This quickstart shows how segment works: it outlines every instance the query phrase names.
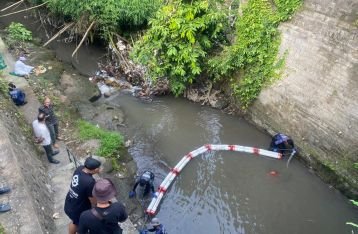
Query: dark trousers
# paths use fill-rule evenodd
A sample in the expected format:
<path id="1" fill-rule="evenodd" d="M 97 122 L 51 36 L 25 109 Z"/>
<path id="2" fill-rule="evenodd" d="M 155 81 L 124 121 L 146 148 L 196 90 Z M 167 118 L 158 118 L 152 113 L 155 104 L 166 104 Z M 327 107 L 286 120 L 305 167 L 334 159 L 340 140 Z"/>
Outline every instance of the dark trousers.
<path id="1" fill-rule="evenodd" d="M 51 143 L 54 144 L 56 143 L 56 139 L 58 136 L 58 125 L 57 123 L 55 124 L 47 124 L 47 126 L 49 130 L 51 138 Z"/>
<path id="2" fill-rule="evenodd" d="M 45 148 L 46 155 L 48 159 L 48 161 L 51 161 L 49 162 L 53 161 L 53 152 L 51 144 L 49 145 L 43 145 L 44 150 Z"/>

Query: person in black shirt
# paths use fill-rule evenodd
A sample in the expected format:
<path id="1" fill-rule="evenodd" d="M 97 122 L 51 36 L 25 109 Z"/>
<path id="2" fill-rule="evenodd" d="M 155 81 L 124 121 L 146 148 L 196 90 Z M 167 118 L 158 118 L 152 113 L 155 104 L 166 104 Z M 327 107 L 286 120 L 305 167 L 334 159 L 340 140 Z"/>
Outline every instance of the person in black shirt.
<path id="1" fill-rule="evenodd" d="M 69 191 L 66 197 L 65 203 L 64 210 L 67 215 L 72 221 L 69 225 L 69 234 L 75 234 L 77 230 L 78 225 L 80 216 L 82 212 L 91 208 L 92 204 L 96 204 L 96 200 L 92 196 L 92 192 L 95 182 L 93 175 L 99 172 L 99 170 L 101 163 L 97 160 L 91 157 L 90 157 L 85 160 L 84 166 L 81 166 L 76 169 L 73 175 Z"/>
<path id="2" fill-rule="evenodd" d="M 53 109 L 53 106 L 50 99 L 51 98 L 45 97 L 43 105 L 39 109 L 39 113 L 44 113 L 46 117 L 46 124 L 50 132 L 52 143 L 54 148 L 58 148 L 59 147 L 57 143 L 56 145 L 56 139 L 59 140 L 61 140 L 59 136 L 58 124 L 58 120 Z"/>
<path id="3" fill-rule="evenodd" d="M 134 186 L 133 187 L 132 191 L 129 192 L 129 197 L 131 198 L 135 196 L 136 194 L 136 189 L 138 185 L 141 187 L 141 190 L 144 190 L 142 196 L 144 197 L 148 195 L 151 190 L 152 197 L 156 197 L 156 195 L 154 189 L 154 177 L 155 179 L 154 173 L 153 173 L 149 171 L 145 171 L 136 182 Z"/>
<path id="4" fill-rule="evenodd" d="M 99 179 L 96 183 L 93 189 L 93 197 L 95 197 L 97 202 L 96 207 L 89 210 L 83 212 L 80 217 L 79 223 L 78 234 L 122 234 L 122 230 L 118 223 L 126 220 L 128 216 L 125 209 L 124 205 L 120 202 L 116 202 L 112 203 L 110 200 L 114 198 L 116 194 L 116 190 L 113 183 L 108 179 Z"/>

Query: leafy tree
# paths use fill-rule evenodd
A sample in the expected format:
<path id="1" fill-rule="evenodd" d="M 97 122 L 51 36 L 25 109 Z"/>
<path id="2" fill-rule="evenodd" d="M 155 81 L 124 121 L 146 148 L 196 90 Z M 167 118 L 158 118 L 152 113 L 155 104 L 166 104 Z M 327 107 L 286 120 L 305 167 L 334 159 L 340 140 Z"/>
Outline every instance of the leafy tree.
<path id="1" fill-rule="evenodd" d="M 207 58 L 208 54 L 215 44 L 215 40 L 219 39 L 224 26 L 225 14 L 214 6 L 209 4 L 209 0 L 201 0 L 188 3 L 178 0 L 161 8 L 150 22 L 150 28 L 142 38 L 136 44 L 134 49 L 133 56 L 137 61 L 147 66 L 151 77 L 154 81 L 160 78 L 165 77 L 169 79 L 172 92 L 177 95 L 181 94 L 185 89 L 187 85 L 193 83 L 198 76 L 203 72 L 206 66 Z"/>

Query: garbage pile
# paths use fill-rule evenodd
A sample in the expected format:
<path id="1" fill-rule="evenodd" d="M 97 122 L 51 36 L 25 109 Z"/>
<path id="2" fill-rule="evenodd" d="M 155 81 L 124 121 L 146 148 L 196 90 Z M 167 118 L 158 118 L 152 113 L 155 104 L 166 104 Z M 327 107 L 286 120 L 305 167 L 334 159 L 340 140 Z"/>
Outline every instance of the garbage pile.
<path id="1" fill-rule="evenodd" d="M 125 90 L 130 92 L 134 96 L 146 101 L 152 101 L 153 96 L 169 95 L 169 84 L 167 80 L 161 80 L 153 84 L 147 76 L 146 78 L 146 69 L 144 66 L 136 64 L 128 58 L 131 47 L 128 42 L 124 39 L 118 36 L 117 39 L 117 43 L 110 43 L 110 48 L 112 57 L 110 62 L 105 65 L 105 64 L 98 63 L 98 70 L 94 76 L 89 78 L 90 81 L 96 84 L 100 92 L 104 97 L 108 97 L 117 90 Z"/>

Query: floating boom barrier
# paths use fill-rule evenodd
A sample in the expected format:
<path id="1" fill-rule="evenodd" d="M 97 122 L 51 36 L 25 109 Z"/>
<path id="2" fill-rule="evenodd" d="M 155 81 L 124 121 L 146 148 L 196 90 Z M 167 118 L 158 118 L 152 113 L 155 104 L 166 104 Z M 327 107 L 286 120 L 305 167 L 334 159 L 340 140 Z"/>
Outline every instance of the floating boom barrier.
<path id="1" fill-rule="evenodd" d="M 195 157 L 208 151 L 233 151 L 249 153 L 257 155 L 265 156 L 277 159 L 281 159 L 283 154 L 253 147 L 249 147 L 237 145 L 215 145 L 209 144 L 201 147 L 191 152 L 184 156 L 174 168 L 172 168 L 168 175 L 165 178 L 160 185 L 158 189 L 157 196 L 152 199 L 151 202 L 147 208 L 146 213 L 149 215 L 155 215 L 163 197 L 166 192 L 176 177 L 183 169 L 188 163 L 190 161 Z"/>

